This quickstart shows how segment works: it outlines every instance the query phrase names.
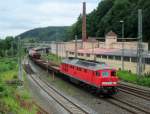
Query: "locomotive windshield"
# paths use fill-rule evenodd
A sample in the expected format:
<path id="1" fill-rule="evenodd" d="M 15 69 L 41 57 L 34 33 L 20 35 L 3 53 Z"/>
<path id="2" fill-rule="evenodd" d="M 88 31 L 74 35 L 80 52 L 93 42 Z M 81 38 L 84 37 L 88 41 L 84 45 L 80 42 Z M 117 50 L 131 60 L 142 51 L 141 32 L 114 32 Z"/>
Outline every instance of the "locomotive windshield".
<path id="1" fill-rule="evenodd" d="M 109 75 L 109 73 L 107 72 L 102 72 L 102 76 L 104 77 L 108 77 Z"/>

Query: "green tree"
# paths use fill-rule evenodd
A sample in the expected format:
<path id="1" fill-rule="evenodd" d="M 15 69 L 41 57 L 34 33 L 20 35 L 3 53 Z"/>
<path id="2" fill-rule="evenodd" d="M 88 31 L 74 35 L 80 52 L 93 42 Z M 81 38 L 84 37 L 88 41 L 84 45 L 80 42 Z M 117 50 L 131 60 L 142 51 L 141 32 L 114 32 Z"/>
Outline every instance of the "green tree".
<path id="1" fill-rule="evenodd" d="M 125 37 L 137 37 L 138 27 L 138 9 L 142 9 L 143 11 L 143 41 L 149 42 L 150 45 L 150 20 L 149 22 L 150 16 L 150 0 L 102 0 L 98 5 L 98 7 L 91 12 L 92 13 L 87 14 L 87 30 L 88 36 L 95 36 L 102 37 L 108 32 L 111 30 L 112 30 L 117 33 L 120 38 L 121 34 L 121 25 L 120 20 L 124 20 L 125 24 Z M 78 18 L 77 22 L 72 25 L 71 30 L 73 32 L 69 33 L 73 36 L 76 34 L 78 34 L 81 38 L 82 21 L 82 17 L 81 14 Z"/>

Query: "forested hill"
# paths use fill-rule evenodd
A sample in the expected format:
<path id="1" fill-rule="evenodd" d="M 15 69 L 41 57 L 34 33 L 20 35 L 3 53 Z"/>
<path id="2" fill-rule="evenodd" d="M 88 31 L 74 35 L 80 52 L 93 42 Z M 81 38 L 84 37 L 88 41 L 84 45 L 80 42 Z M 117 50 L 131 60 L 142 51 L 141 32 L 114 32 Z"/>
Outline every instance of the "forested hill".
<path id="1" fill-rule="evenodd" d="M 68 38 L 68 34 L 67 32 L 69 27 L 67 26 L 59 26 L 61 27 L 57 26 L 59 27 L 52 27 L 38 28 L 31 30 L 30 30 L 19 35 L 22 39 L 26 40 L 30 40 L 31 42 L 31 40 L 36 41 L 56 41 L 54 40 L 62 41 L 66 40 Z"/>
<path id="2" fill-rule="evenodd" d="M 112 30 L 118 34 L 119 35 L 121 35 L 121 25 L 120 20 L 124 20 L 125 22 L 125 37 L 137 37 L 138 25 L 138 18 L 137 13 L 138 15 L 138 10 L 140 7 L 143 11 L 143 37 L 144 41 L 149 41 L 150 43 L 150 20 L 149 22 L 150 16 L 150 0 L 102 0 L 98 5 L 98 7 L 89 14 L 87 16 L 87 28 L 88 36 L 96 36 L 103 37 L 108 31 Z M 76 33 L 80 38 L 81 36 L 81 28 L 82 30 L 81 23 L 81 15 L 80 15 L 77 22 L 72 26 L 72 32 L 71 34 L 73 37 Z"/>
<path id="3" fill-rule="evenodd" d="M 106 33 L 112 30 L 117 33 L 120 38 L 121 34 L 121 25 L 120 20 L 124 20 L 125 26 L 125 37 L 137 37 L 138 31 L 138 9 L 142 9 L 143 11 L 143 40 L 150 43 L 150 20 L 149 22 L 150 16 L 150 0 L 101 0 L 96 9 L 91 12 L 92 13 L 87 14 L 87 32 L 88 36 L 96 37 L 104 37 Z M 53 27 L 39 28 L 28 31 L 20 35 L 23 38 L 27 39 L 46 40 L 66 40 L 64 41 L 73 39 L 75 35 L 78 35 L 78 38 L 81 38 L 82 28 L 82 17 L 81 14 L 78 18 L 76 23 L 75 23 L 70 27 Z"/>

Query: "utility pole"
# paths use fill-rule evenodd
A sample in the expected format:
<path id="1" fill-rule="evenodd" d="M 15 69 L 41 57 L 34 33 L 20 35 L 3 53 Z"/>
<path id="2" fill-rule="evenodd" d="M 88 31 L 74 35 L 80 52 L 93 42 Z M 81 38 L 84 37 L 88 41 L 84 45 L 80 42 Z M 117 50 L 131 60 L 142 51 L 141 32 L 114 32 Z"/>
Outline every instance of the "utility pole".
<path id="1" fill-rule="evenodd" d="M 11 55 L 13 58 L 14 54 L 14 49 L 13 40 L 11 43 Z"/>
<path id="2" fill-rule="evenodd" d="M 77 58 L 77 35 L 75 35 L 75 58 Z"/>
<path id="3" fill-rule="evenodd" d="M 60 60 L 62 60 L 62 56 L 63 50 L 62 42 L 60 42 L 60 48 L 59 46 L 60 50 L 59 54 L 60 52 Z"/>
<path id="4" fill-rule="evenodd" d="M 120 22 L 122 25 L 122 70 L 124 70 L 124 21 L 122 19 Z"/>
<path id="5" fill-rule="evenodd" d="M 57 36 L 58 38 L 57 29 L 55 29 L 55 33 L 56 43 L 56 50 L 57 60 L 59 60 L 59 55 L 58 55 L 60 50 L 59 49 L 58 39 Z"/>
<path id="6" fill-rule="evenodd" d="M 142 40 L 142 31 L 143 33 L 142 28 L 142 9 L 139 9 L 138 12 L 138 39 L 137 52 L 137 72 L 138 76 L 141 76 L 142 72 L 143 68 L 142 70 L 143 66 L 142 63 L 143 63 L 142 59 L 143 61 L 143 55 L 142 51 L 143 53 Z"/>
<path id="7" fill-rule="evenodd" d="M 62 43 L 62 58 L 64 58 L 65 47 L 65 43 L 63 41 Z"/>
<path id="8" fill-rule="evenodd" d="M 94 49 L 94 42 L 92 38 L 92 52 L 93 60 L 95 60 Z"/>
<path id="9" fill-rule="evenodd" d="M 65 57 L 68 58 L 68 54 L 66 49 L 66 45 L 67 45 L 65 41 L 65 47 L 64 48 L 65 52 L 64 50 L 65 54 Z"/>
<path id="10" fill-rule="evenodd" d="M 64 58 L 65 48 L 65 43 L 63 41 L 62 49 L 63 47 L 62 52 L 62 58 Z"/>
<path id="11" fill-rule="evenodd" d="M 49 75 L 48 65 L 49 67 L 49 59 L 47 54 L 47 72 Z"/>
<path id="12" fill-rule="evenodd" d="M 56 49 L 56 53 L 55 51 L 56 55 L 58 55 L 58 44 L 57 39 L 55 43 L 56 47 L 55 45 Z"/>
<path id="13" fill-rule="evenodd" d="M 18 79 L 19 81 L 23 81 L 22 67 L 21 53 L 21 48 L 22 50 L 21 45 L 20 37 L 18 37 L 18 67 L 19 67 L 18 71 L 19 69 L 18 74 Z"/>

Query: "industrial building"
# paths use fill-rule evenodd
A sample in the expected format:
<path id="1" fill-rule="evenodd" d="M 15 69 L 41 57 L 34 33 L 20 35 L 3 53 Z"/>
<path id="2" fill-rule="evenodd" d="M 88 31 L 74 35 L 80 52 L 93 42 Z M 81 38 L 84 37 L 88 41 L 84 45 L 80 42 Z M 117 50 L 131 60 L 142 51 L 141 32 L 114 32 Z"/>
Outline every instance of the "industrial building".
<path id="1" fill-rule="evenodd" d="M 123 40 L 119 41 L 118 39 L 134 39 L 136 38 L 118 38 L 116 33 L 112 31 L 108 32 L 103 38 L 93 38 L 87 37 L 86 26 L 86 4 L 84 1 L 83 5 L 82 24 L 82 40 L 75 40 L 68 42 L 55 42 L 51 43 L 51 52 L 63 57 L 76 57 L 89 60 L 93 60 L 98 61 L 105 62 L 113 67 L 117 69 L 121 69 L 124 62 L 124 70 L 129 70 L 132 72 L 137 73 L 138 59 L 138 49 L 139 43 L 137 40 L 135 41 L 129 41 Z M 150 54 L 148 50 L 148 43 L 142 43 L 144 42 L 141 43 L 142 47 L 142 55 L 143 59 L 142 64 L 142 73 L 150 73 Z M 102 39 L 105 41 L 98 40 L 96 39 Z M 122 62 L 123 60 L 123 64 Z"/>

